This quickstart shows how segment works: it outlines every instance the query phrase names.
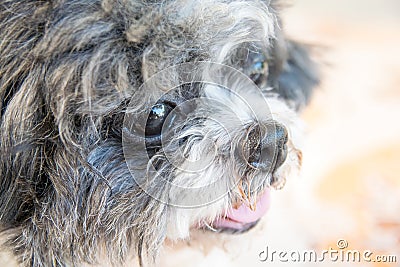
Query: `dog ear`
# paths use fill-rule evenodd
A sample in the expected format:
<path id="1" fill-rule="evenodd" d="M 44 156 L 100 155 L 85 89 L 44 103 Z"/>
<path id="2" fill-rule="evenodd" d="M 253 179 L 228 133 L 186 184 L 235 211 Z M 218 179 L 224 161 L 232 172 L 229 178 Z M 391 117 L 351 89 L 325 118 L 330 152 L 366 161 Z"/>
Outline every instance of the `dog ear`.
<path id="1" fill-rule="evenodd" d="M 287 100 L 289 104 L 293 106 L 297 110 L 298 110 L 305 106 L 310 100 L 313 90 L 320 82 L 317 64 L 310 58 L 310 48 L 309 46 L 292 41 L 286 41 L 285 49 L 286 51 L 286 56 L 283 60 L 280 73 L 277 79 L 277 84 L 276 84 L 280 96 Z"/>

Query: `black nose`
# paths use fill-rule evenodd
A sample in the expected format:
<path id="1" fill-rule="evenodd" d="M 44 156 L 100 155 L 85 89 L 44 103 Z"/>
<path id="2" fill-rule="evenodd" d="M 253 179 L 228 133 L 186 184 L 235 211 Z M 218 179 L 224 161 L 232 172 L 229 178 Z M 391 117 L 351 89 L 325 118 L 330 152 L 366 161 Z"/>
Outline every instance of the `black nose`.
<path id="1" fill-rule="evenodd" d="M 276 122 L 273 122 L 266 125 L 255 127 L 251 130 L 247 140 L 249 151 L 248 161 L 249 165 L 255 168 L 260 170 L 273 172 L 281 166 L 286 159 L 287 155 L 287 148 L 288 134 L 287 130 L 283 125 Z"/>

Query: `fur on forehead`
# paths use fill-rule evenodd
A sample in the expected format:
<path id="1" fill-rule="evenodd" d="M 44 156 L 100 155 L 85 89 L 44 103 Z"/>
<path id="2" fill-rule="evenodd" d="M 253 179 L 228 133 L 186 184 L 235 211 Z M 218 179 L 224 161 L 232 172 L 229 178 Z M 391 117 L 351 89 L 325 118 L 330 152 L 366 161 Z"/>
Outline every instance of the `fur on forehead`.
<path id="1" fill-rule="evenodd" d="M 66 101 L 69 92 L 73 88 L 71 98 L 81 105 L 76 109 L 85 113 L 90 110 L 91 114 L 108 112 L 118 106 L 123 98 L 137 95 L 137 99 L 143 99 L 144 94 L 148 96 L 151 92 L 142 93 L 137 90 L 141 83 L 159 71 L 173 65 L 190 61 L 210 61 L 220 63 L 228 62 L 231 54 L 241 44 L 254 42 L 266 50 L 274 37 L 278 21 L 272 4 L 260 0 L 238 1 L 215 0 L 211 1 L 117 1 L 105 0 L 96 2 L 95 1 L 56 1 L 51 4 L 44 2 L 35 12 L 33 18 L 39 30 L 46 30 L 41 41 L 32 52 L 39 60 L 45 60 L 51 72 L 46 82 L 49 88 L 58 88 L 64 95 L 54 96 Z M 51 105 L 56 116 L 64 114 L 67 103 L 59 104 L 60 100 L 53 99 Z M 81 74 L 82 80 L 76 78 L 77 72 Z M 103 93 L 107 93 L 107 102 L 103 96 Z"/>
<path id="2" fill-rule="evenodd" d="M 161 5 L 152 5 L 142 19 L 135 20 L 130 23 L 126 32 L 127 39 L 132 43 L 139 42 L 145 37 L 149 43 L 144 52 L 143 59 L 142 73 L 145 80 L 158 71 L 172 65 L 188 61 L 207 60 L 219 63 L 225 62 L 235 48 L 244 43 L 256 42 L 267 48 L 270 40 L 274 35 L 274 26 L 276 19 L 272 9 L 264 1 L 186 1 L 174 1 L 166 2 Z M 151 15 L 151 25 L 147 24 Z"/>

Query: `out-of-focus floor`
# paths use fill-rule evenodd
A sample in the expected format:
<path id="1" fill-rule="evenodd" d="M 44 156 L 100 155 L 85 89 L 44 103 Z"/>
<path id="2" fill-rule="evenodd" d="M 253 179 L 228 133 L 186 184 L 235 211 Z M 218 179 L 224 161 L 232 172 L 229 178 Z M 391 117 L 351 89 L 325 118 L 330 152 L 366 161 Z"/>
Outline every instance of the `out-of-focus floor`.
<path id="1" fill-rule="evenodd" d="M 306 135 L 303 170 L 300 178 L 288 181 L 283 191 L 273 193 L 273 202 L 270 212 L 265 219 L 265 225 L 255 234 L 246 234 L 236 240 L 223 243 L 224 248 L 220 250 L 207 248 L 218 242 L 221 237 L 202 236 L 203 253 L 195 252 L 198 243 L 178 244 L 165 252 L 165 266 L 220 266 L 400 266 L 400 0 L 300 0 L 292 1 L 294 5 L 284 10 L 285 28 L 292 38 L 313 45 L 317 60 L 322 63 L 323 81 L 302 116 L 306 123 Z M 322 262 L 282 263 L 278 260 L 261 262 L 257 256 L 265 249 L 290 252 L 314 249 L 319 255 L 329 248 L 340 251 L 337 242 L 342 239 L 348 244 L 343 251 L 358 250 L 362 254 L 366 249 L 374 253 L 370 257 L 373 261 L 377 255 L 393 255 L 397 257 L 397 263 L 364 262 L 362 258 L 359 263 L 335 261 L 327 258 Z M 228 253 L 233 256 L 228 262 L 223 255 Z M 174 256 L 177 249 L 186 252 Z"/>
<path id="2" fill-rule="evenodd" d="M 296 2 L 294 7 L 285 12 L 288 32 L 297 39 L 324 46 L 318 50 L 319 58 L 323 58 L 325 62 L 323 83 L 303 116 L 308 125 L 304 167 L 301 180 L 306 191 L 316 196 L 321 212 L 305 211 L 305 216 L 299 215 L 308 228 L 319 228 L 320 234 L 313 235 L 313 241 L 316 247 L 323 249 L 335 246 L 338 239 L 346 239 L 350 249 L 371 250 L 376 254 L 397 255 L 397 263 L 362 263 L 363 266 L 400 266 L 400 20 L 400 1 L 394 0 L 341 0 L 303 0 Z"/>

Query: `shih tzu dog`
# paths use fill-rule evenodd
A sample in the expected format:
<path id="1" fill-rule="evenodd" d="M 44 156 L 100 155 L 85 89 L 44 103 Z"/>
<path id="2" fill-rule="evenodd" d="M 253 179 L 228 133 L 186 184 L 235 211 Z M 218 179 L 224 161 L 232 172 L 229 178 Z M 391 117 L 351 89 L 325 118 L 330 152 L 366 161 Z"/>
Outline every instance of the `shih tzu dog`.
<path id="1" fill-rule="evenodd" d="M 304 46 L 286 39 L 282 31 L 277 1 L 195 0 L 143 1 L 133 0 L 3 0 L 0 4 L 0 157 L 0 230 L 6 239 L 3 245 L 10 248 L 23 266 L 77 266 L 97 263 L 100 255 L 104 254 L 117 266 L 133 255 L 144 265 L 153 264 L 164 241 L 190 238 L 190 231 L 197 229 L 213 232 L 239 233 L 250 231 L 269 208 L 269 188 L 281 188 L 289 174 L 300 167 L 299 125 L 296 113 L 308 102 L 313 88 L 318 82 L 317 72 Z"/>

